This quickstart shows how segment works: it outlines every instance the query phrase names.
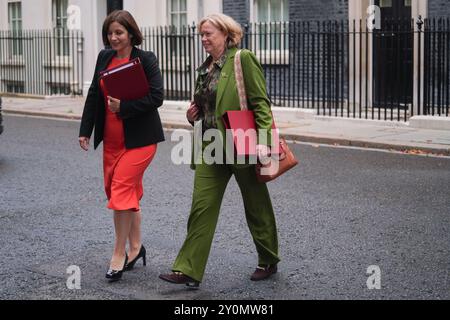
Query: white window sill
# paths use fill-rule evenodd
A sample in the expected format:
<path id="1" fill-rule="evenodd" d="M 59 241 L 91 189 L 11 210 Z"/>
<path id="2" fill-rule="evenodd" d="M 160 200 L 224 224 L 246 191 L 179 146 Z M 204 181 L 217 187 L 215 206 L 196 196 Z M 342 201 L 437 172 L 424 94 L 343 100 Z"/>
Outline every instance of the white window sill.
<path id="1" fill-rule="evenodd" d="M 50 68 L 72 68 L 73 66 L 69 59 L 69 57 L 61 56 L 62 57 L 57 57 L 53 60 L 49 61 L 50 60 L 43 61 L 43 67 Z"/>
<path id="2" fill-rule="evenodd" d="M 1 65 L 3 66 L 18 67 L 25 67 L 25 62 L 22 56 L 17 56 L 12 58 L 11 58 L 1 61 Z"/>
<path id="3" fill-rule="evenodd" d="M 290 54 L 289 50 L 257 50 L 255 54 L 258 59 L 262 65 L 289 65 L 289 62 Z"/>

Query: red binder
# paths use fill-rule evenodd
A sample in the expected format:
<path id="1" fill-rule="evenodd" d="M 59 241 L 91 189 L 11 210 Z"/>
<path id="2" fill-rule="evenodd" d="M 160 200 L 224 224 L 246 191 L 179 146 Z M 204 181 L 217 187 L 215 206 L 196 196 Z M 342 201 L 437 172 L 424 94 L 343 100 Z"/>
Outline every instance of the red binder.
<path id="1" fill-rule="evenodd" d="M 103 81 L 104 85 L 109 96 L 121 100 L 133 100 L 141 98 L 147 95 L 149 91 L 149 84 L 143 68 L 139 58 L 136 58 L 111 69 L 100 72 L 100 76 Z"/>
<path id="2" fill-rule="evenodd" d="M 256 155 L 257 134 L 253 111 L 247 110 L 243 111 L 239 110 L 240 111 L 227 111 L 223 116 L 224 125 L 226 129 L 231 129 L 236 155 L 241 156 L 247 156 Z M 240 136 L 238 133 L 238 130 L 245 135 Z"/>
<path id="3" fill-rule="evenodd" d="M 223 115 L 222 119 L 224 123 L 225 129 L 231 129 L 236 155 L 241 156 L 256 156 L 256 146 L 258 133 L 256 129 L 256 125 L 253 111 L 249 110 L 240 110 L 236 111 L 228 111 Z M 280 154 L 279 145 L 279 138 L 275 131 L 276 129 L 275 123 L 273 120 L 272 129 L 273 146 L 271 152 L 274 154 Z"/>

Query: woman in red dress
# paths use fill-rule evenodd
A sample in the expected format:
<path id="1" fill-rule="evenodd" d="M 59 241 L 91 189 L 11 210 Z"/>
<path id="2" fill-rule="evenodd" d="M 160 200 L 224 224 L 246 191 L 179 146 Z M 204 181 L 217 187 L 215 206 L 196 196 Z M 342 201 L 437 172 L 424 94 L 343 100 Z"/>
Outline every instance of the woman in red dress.
<path id="1" fill-rule="evenodd" d="M 123 271 L 133 268 L 137 260 L 141 258 L 146 265 L 146 252 L 141 240 L 141 211 L 139 202 L 143 195 L 143 187 L 142 182 L 145 170 L 151 162 L 156 152 L 157 143 L 164 141 L 163 130 L 157 108 L 163 104 L 163 90 L 161 73 L 155 55 L 151 52 L 143 51 L 135 47 L 142 43 L 143 37 L 134 19 L 128 11 L 119 10 L 111 13 L 104 22 L 102 32 L 104 45 L 112 48 L 103 50 L 99 54 L 93 80 L 87 96 L 80 127 L 79 141 L 81 148 L 87 151 L 89 146 L 90 137 L 95 126 L 94 149 L 103 141 L 103 159 L 105 191 L 108 199 L 108 208 L 114 211 L 115 239 L 115 245 L 109 269 L 105 277 L 110 281 L 116 281 L 121 278 Z M 149 93 L 144 97 L 135 100 L 121 101 L 109 95 L 98 75 L 101 71 L 115 67 L 139 56 L 149 83 Z M 127 240 L 129 241 L 129 252 L 125 251 Z"/>

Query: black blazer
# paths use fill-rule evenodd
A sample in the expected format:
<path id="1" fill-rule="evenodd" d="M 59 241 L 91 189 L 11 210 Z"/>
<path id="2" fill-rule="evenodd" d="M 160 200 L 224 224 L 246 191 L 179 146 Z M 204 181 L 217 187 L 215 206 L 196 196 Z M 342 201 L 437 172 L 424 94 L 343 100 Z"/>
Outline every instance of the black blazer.
<path id="1" fill-rule="evenodd" d="M 123 119 L 125 143 L 127 149 L 142 147 L 164 141 L 164 135 L 161 122 L 157 108 L 162 105 L 164 96 L 163 89 L 163 83 L 161 74 L 156 56 L 151 52 L 144 51 L 134 47 L 132 51 L 130 59 L 139 57 L 144 68 L 149 84 L 149 94 L 141 99 L 129 101 L 121 101 L 119 116 Z M 95 126 L 94 143 L 94 149 L 96 149 L 103 139 L 106 112 L 104 96 L 100 86 L 99 73 L 107 68 L 112 59 L 116 55 L 116 51 L 109 49 L 105 49 L 99 53 L 92 82 L 85 103 L 80 127 L 79 136 L 90 137 Z"/>

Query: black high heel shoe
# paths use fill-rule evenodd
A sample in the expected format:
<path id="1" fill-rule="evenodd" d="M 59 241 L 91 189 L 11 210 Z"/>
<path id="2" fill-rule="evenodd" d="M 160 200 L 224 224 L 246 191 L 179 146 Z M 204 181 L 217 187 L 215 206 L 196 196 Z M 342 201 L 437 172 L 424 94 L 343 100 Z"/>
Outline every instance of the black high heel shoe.
<path id="1" fill-rule="evenodd" d="M 143 261 L 143 265 L 146 266 L 146 250 L 144 246 L 142 244 L 140 250 L 138 254 L 133 260 L 126 264 L 124 270 L 127 271 L 131 270 L 134 266 L 138 259 L 142 257 Z"/>
<path id="2" fill-rule="evenodd" d="M 122 269 L 123 270 L 115 270 L 109 269 L 106 274 L 105 276 L 108 280 L 110 282 L 114 282 L 120 280 L 127 264 L 128 260 L 128 255 L 126 254 L 124 265 Z"/>

